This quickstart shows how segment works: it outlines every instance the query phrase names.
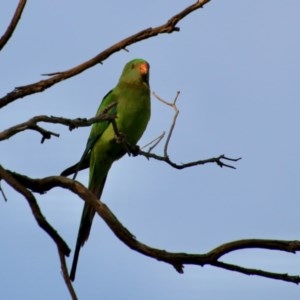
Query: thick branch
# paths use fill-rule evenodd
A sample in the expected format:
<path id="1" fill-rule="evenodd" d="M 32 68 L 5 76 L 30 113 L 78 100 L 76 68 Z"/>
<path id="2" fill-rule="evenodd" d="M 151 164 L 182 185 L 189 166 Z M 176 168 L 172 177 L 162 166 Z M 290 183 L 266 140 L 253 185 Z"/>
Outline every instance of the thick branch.
<path id="1" fill-rule="evenodd" d="M 19 0 L 19 3 L 17 7 L 13 17 L 7 29 L 3 35 L 0 39 L 0 52 L 2 49 L 6 44 L 12 35 L 21 17 L 23 11 L 26 4 L 27 0 Z"/>
<path id="2" fill-rule="evenodd" d="M 192 12 L 202 7 L 211 0 L 200 0 L 195 3 L 174 16 L 164 24 L 157 27 L 145 29 L 131 36 L 124 39 L 103 51 L 91 59 L 83 63 L 68 70 L 49 74 L 51 77 L 47 79 L 31 84 L 25 86 L 17 87 L 6 95 L 0 99 L 0 108 L 16 100 L 35 93 L 41 92 L 59 82 L 67 79 L 79 74 L 84 71 L 102 62 L 114 53 L 126 48 L 128 46 L 138 42 L 163 33 L 171 33 L 175 31 L 179 31 L 179 27 L 176 27 L 177 23 Z"/>
<path id="3" fill-rule="evenodd" d="M 28 203 L 36 220 L 38 224 L 43 230 L 47 232 L 49 236 L 53 239 L 59 249 L 63 251 L 64 255 L 69 256 L 70 250 L 68 246 L 53 227 L 48 223 L 46 219 L 43 215 L 37 203 L 35 198 L 31 192 L 18 180 L 9 172 L 7 172 L 0 164 L 0 180 L 3 179 L 9 185 L 19 193 L 24 196 Z"/>
<path id="4" fill-rule="evenodd" d="M 218 261 L 221 257 L 227 254 L 238 250 L 255 248 L 258 249 L 263 249 L 283 251 L 293 253 L 300 251 L 300 241 L 265 240 L 263 239 L 247 239 L 226 243 L 213 249 L 207 253 L 201 254 L 178 253 L 168 252 L 164 250 L 151 247 L 138 241 L 118 220 L 105 204 L 100 201 L 87 189 L 80 183 L 61 176 L 54 176 L 41 179 L 32 179 L 19 174 L 10 172 L 11 177 L 18 181 L 23 185 L 35 192 L 43 193 L 55 187 L 60 187 L 68 189 L 76 194 L 94 208 L 118 238 L 130 248 L 142 254 L 158 260 L 172 265 L 178 272 L 183 273 L 183 265 L 198 265 L 200 266 L 209 265 L 228 270 L 239 272 L 244 274 L 261 276 L 295 283 L 300 283 L 300 277 L 277 273 L 243 267 Z M 2 174 L 0 172 L 0 180 Z"/>

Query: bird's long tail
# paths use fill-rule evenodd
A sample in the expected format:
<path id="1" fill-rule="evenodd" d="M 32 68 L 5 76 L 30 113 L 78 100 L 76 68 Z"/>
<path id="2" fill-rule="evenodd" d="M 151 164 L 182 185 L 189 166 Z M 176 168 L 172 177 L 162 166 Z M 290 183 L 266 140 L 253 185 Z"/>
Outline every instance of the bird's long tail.
<path id="1" fill-rule="evenodd" d="M 88 239 L 92 224 L 93 219 L 95 214 L 95 210 L 89 205 L 85 203 L 81 218 L 76 244 L 73 260 L 70 274 L 70 278 L 73 282 L 75 279 L 75 277 L 77 266 L 80 250 L 81 248 L 87 240 Z M 92 188 L 90 189 L 98 199 L 100 199 L 105 183 L 106 179 L 106 175 L 102 181 L 96 188 Z"/>

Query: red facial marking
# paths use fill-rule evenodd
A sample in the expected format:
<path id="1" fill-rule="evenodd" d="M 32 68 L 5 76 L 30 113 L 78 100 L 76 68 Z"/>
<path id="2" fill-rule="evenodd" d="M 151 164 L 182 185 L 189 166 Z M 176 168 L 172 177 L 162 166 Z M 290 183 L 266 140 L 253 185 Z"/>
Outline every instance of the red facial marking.
<path id="1" fill-rule="evenodd" d="M 141 65 L 139 67 L 140 73 L 143 75 L 147 74 L 149 70 L 149 66 L 148 63 L 144 62 L 146 63 L 141 63 Z"/>

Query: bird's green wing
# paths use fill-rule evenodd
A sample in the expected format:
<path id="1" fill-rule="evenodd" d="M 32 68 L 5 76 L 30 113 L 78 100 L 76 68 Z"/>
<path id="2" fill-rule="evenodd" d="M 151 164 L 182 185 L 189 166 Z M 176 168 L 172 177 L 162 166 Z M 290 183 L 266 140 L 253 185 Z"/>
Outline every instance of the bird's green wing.
<path id="1" fill-rule="evenodd" d="M 102 135 L 103 133 L 109 125 L 110 121 L 108 120 L 103 120 L 105 121 L 98 122 L 93 124 L 88 140 L 86 146 L 83 156 L 87 155 L 91 150 L 97 141 Z M 103 99 L 97 111 L 96 116 L 97 116 L 102 113 L 105 112 L 112 115 L 116 114 L 116 105 L 111 106 L 113 107 L 107 108 L 115 102 L 116 98 L 114 92 L 114 90 L 112 90 L 106 94 Z"/>
<path id="2" fill-rule="evenodd" d="M 103 133 L 109 125 L 110 121 L 108 120 L 104 120 L 93 124 L 85 149 L 78 163 L 62 172 L 62 176 L 63 175 L 74 172 L 73 179 L 75 179 L 79 170 L 87 168 L 89 164 L 90 154 L 91 151 L 94 146 L 99 138 L 101 137 Z M 114 90 L 112 90 L 106 94 L 103 99 L 97 111 L 96 116 L 104 112 L 108 114 L 115 115 L 116 113 L 116 104 L 117 104 L 115 95 Z"/>

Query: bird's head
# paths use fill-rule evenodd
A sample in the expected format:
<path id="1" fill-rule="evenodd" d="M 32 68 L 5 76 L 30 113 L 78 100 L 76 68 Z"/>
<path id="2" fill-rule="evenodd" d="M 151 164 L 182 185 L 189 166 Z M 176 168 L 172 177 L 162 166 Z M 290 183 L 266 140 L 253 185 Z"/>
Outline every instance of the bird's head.
<path id="1" fill-rule="evenodd" d="M 141 82 L 145 83 L 149 86 L 149 74 L 150 66 L 148 62 L 143 59 L 134 59 L 127 63 L 124 68 L 121 76 L 119 81 L 121 82 L 130 83 L 141 83 Z"/>

